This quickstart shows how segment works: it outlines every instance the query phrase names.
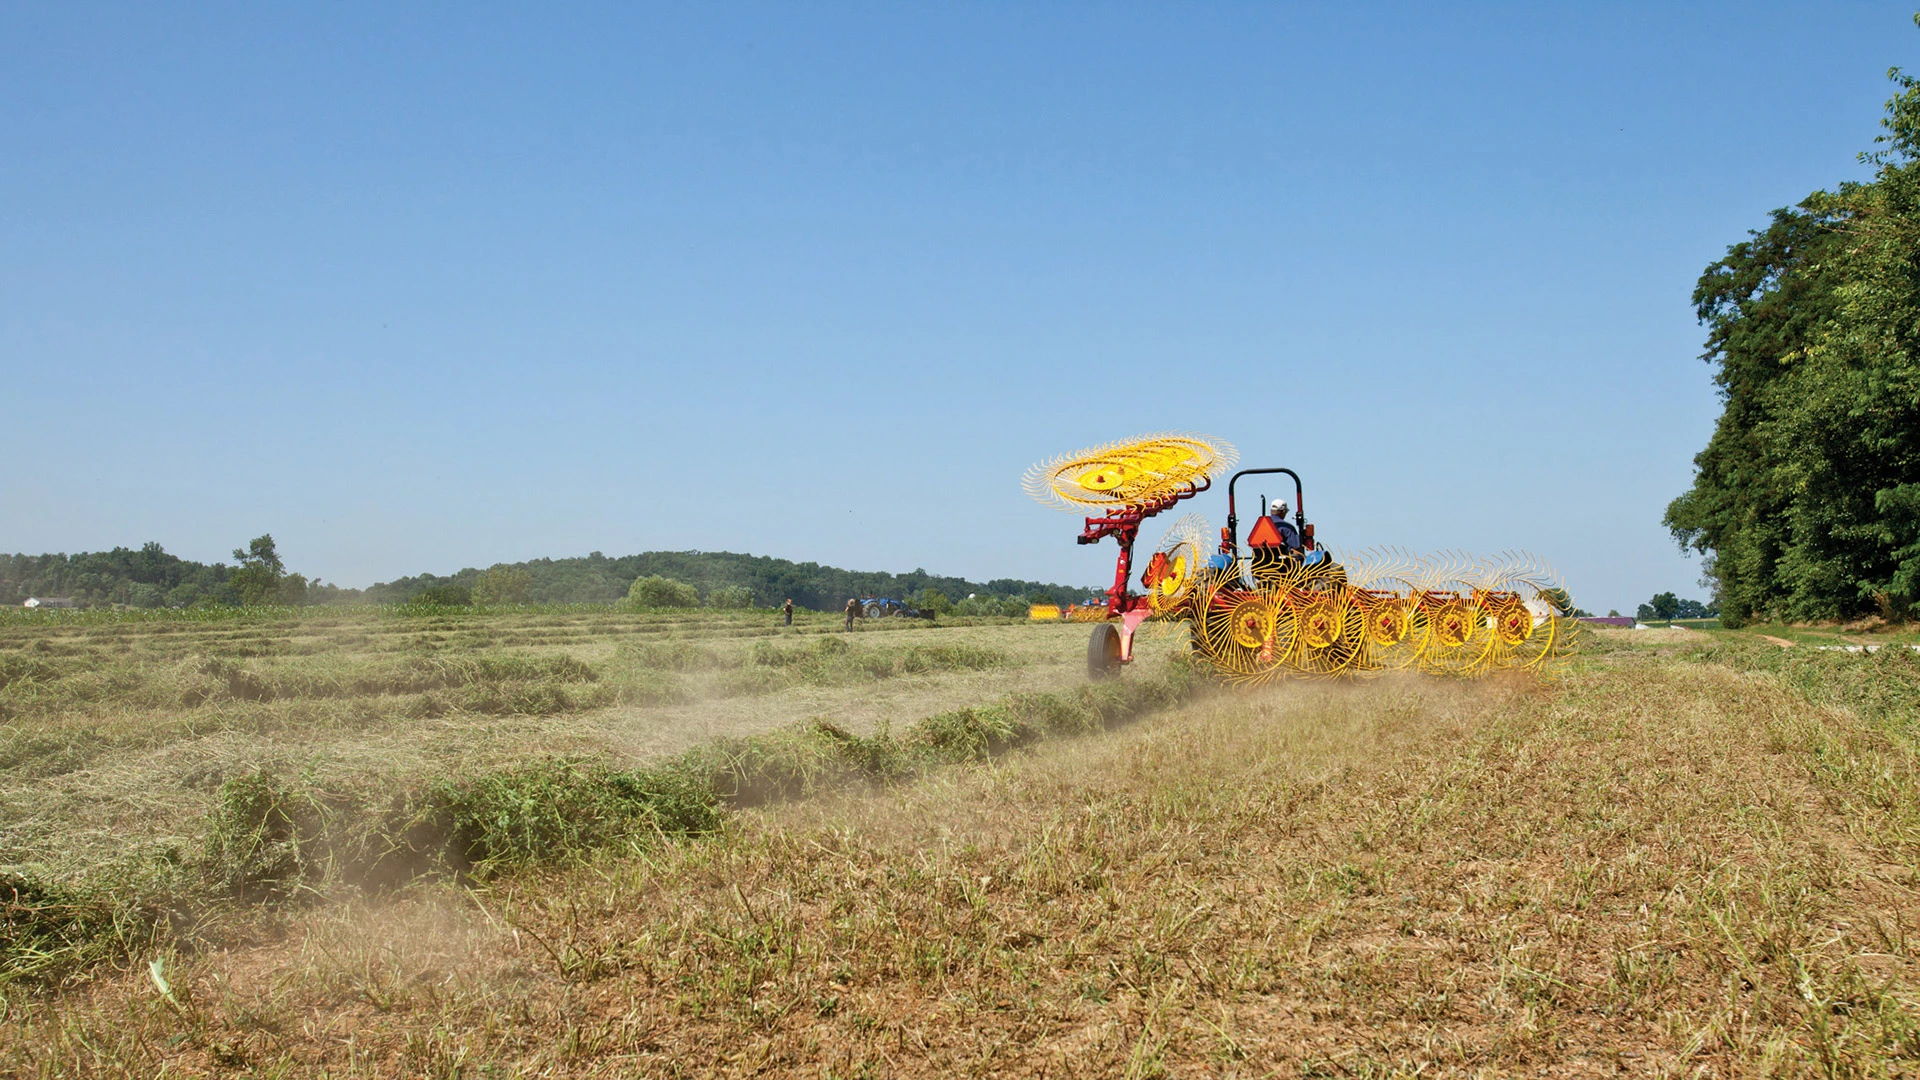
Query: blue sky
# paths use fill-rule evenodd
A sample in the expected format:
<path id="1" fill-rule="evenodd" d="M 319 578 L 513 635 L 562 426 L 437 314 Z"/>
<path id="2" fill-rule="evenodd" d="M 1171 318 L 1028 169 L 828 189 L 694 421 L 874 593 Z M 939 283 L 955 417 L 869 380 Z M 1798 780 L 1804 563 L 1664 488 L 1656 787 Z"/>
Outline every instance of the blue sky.
<path id="1" fill-rule="evenodd" d="M 1076 521 L 1024 498 L 1019 473 L 1046 456 L 1142 431 L 1196 429 L 1236 442 L 1246 463 L 1299 469 L 1322 538 L 1344 546 L 1530 550 L 1557 564 L 1584 607 L 1630 609 L 1657 590 L 1705 595 L 1659 522 L 1719 412 L 1688 300 L 1697 274 L 1773 208 L 1866 172 L 1853 156 L 1872 142 L 1893 65 L 1920 67 L 1909 3 L 1492 5 L 1068 4 L 462 5 L 8 5 L 0 16 L 0 550 L 79 551 L 152 541 L 205 560 L 270 530 L 293 568 L 347 585 L 528 557 L 660 549 L 740 550 L 860 568 L 1105 582 L 1112 552 L 1075 546 Z M 1195 508 L 1220 519 L 1225 496 L 1209 493 Z"/>

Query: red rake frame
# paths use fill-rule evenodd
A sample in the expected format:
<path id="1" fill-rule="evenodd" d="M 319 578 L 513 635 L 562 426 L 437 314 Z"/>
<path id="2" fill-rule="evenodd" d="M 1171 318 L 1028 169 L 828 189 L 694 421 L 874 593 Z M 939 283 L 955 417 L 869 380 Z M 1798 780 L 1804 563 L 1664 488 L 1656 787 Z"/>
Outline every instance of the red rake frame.
<path id="1" fill-rule="evenodd" d="M 1132 662 L 1132 639 L 1138 626 L 1153 615 L 1147 596 L 1130 593 L 1128 586 L 1131 574 L 1133 548 L 1144 521 L 1210 488 L 1211 478 L 1189 483 L 1181 490 L 1140 503 L 1125 506 L 1104 516 L 1085 517 L 1083 532 L 1075 541 L 1081 545 L 1094 544 L 1110 536 L 1115 538 L 1119 546 L 1113 585 L 1106 591 L 1108 619 L 1120 619 L 1120 659 L 1122 663 Z"/>

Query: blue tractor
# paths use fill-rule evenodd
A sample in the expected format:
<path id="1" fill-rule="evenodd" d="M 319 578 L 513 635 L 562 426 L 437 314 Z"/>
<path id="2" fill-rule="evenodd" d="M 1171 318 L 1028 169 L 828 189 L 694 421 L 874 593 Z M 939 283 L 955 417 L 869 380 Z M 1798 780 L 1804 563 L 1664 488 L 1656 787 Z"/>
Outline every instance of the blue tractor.
<path id="1" fill-rule="evenodd" d="M 862 616 L 866 618 L 894 617 L 913 618 L 932 618 L 931 614 L 922 612 L 899 600 L 884 598 L 871 597 L 861 599 Z"/>

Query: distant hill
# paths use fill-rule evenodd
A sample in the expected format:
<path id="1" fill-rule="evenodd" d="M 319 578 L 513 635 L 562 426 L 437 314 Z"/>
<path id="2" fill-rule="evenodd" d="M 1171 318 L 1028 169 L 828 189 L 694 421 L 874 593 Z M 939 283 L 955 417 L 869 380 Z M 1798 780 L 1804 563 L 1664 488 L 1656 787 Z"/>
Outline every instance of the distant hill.
<path id="1" fill-rule="evenodd" d="M 1005 578 L 979 582 L 918 570 L 903 574 L 857 571 L 750 554 L 693 552 L 651 552 L 611 558 L 597 552 L 583 557 L 533 560 L 509 565 L 528 573 L 530 603 L 604 603 L 623 599 L 635 578 L 657 574 L 696 586 L 704 599 L 715 587 L 749 587 L 756 605 L 776 605 L 789 597 L 802 607 L 834 610 L 852 596 L 885 596 L 907 599 L 930 587 L 957 601 L 971 594 L 1006 598 L 1066 600 L 1087 596 L 1098 589 Z M 108 552 L 40 555 L 0 554 L 0 604 L 17 605 L 29 597 L 70 597 L 83 606 L 122 604 L 138 607 L 186 606 L 195 603 L 238 603 L 238 595 L 228 581 L 232 568 L 224 563 L 206 564 L 173 556 L 151 541 L 139 549 L 115 548 Z M 439 585 L 471 586 L 482 570 L 470 567 L 445 576 L 426 573 L 355 590 L 313 582 L 307 593 L 315 603 L 403 602 Z"/>
<path id="2" fill-rule="evenodd" d="M 755 605 L 777 605 L 790 596 L 798 606 L 835 611 L 853 596 L 884 596 L 905 599 L 932 588 L 957 601 L 971 594 L 1024 599 L 1036 597 L 1065 601 L 1100 592 L 1087 587 L 1005 578 L 981 582 L 929 573 L 921 568 L 902 574 L 874 571 L 863 572 L 740 552 L 650 552 L 612 558 L 596 552 L 584 557 L 534 560 L 507 565 L 529 573 L 528 599 L 534 603 L 610 602 L 624 598 L 634 579 L 654 574 L 696 586 L 704 597 L 720 586 L 743 586 L 752 590 Z M 471 586 L 482 570 L 468 567 L 446 577 L 426 574 L 373 585 L 364 591 L 366 598 L 378 602 L 399 602 L 434 587 L 448 585 Z"/>

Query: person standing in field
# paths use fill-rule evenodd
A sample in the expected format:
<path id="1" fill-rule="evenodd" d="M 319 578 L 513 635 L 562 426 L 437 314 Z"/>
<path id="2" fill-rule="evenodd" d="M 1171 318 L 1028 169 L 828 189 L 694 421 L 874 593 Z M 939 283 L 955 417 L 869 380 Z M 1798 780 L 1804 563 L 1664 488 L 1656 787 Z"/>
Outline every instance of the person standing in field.
<path id="1" fill-rule="evenodd" d="M 793 616 L 794 606 L 791 598 L 787 598 L 784 603 L 783 607 L 784 617 L 784 625 L 791 627 L 793 620 Z"/>
<path id="2" fill-rule="evenodd" d="M 850 631 L 854 621 L 859 616 L 860 607 L 858 598 L 850 598 L 845 609 L 845 630 Z"/>

